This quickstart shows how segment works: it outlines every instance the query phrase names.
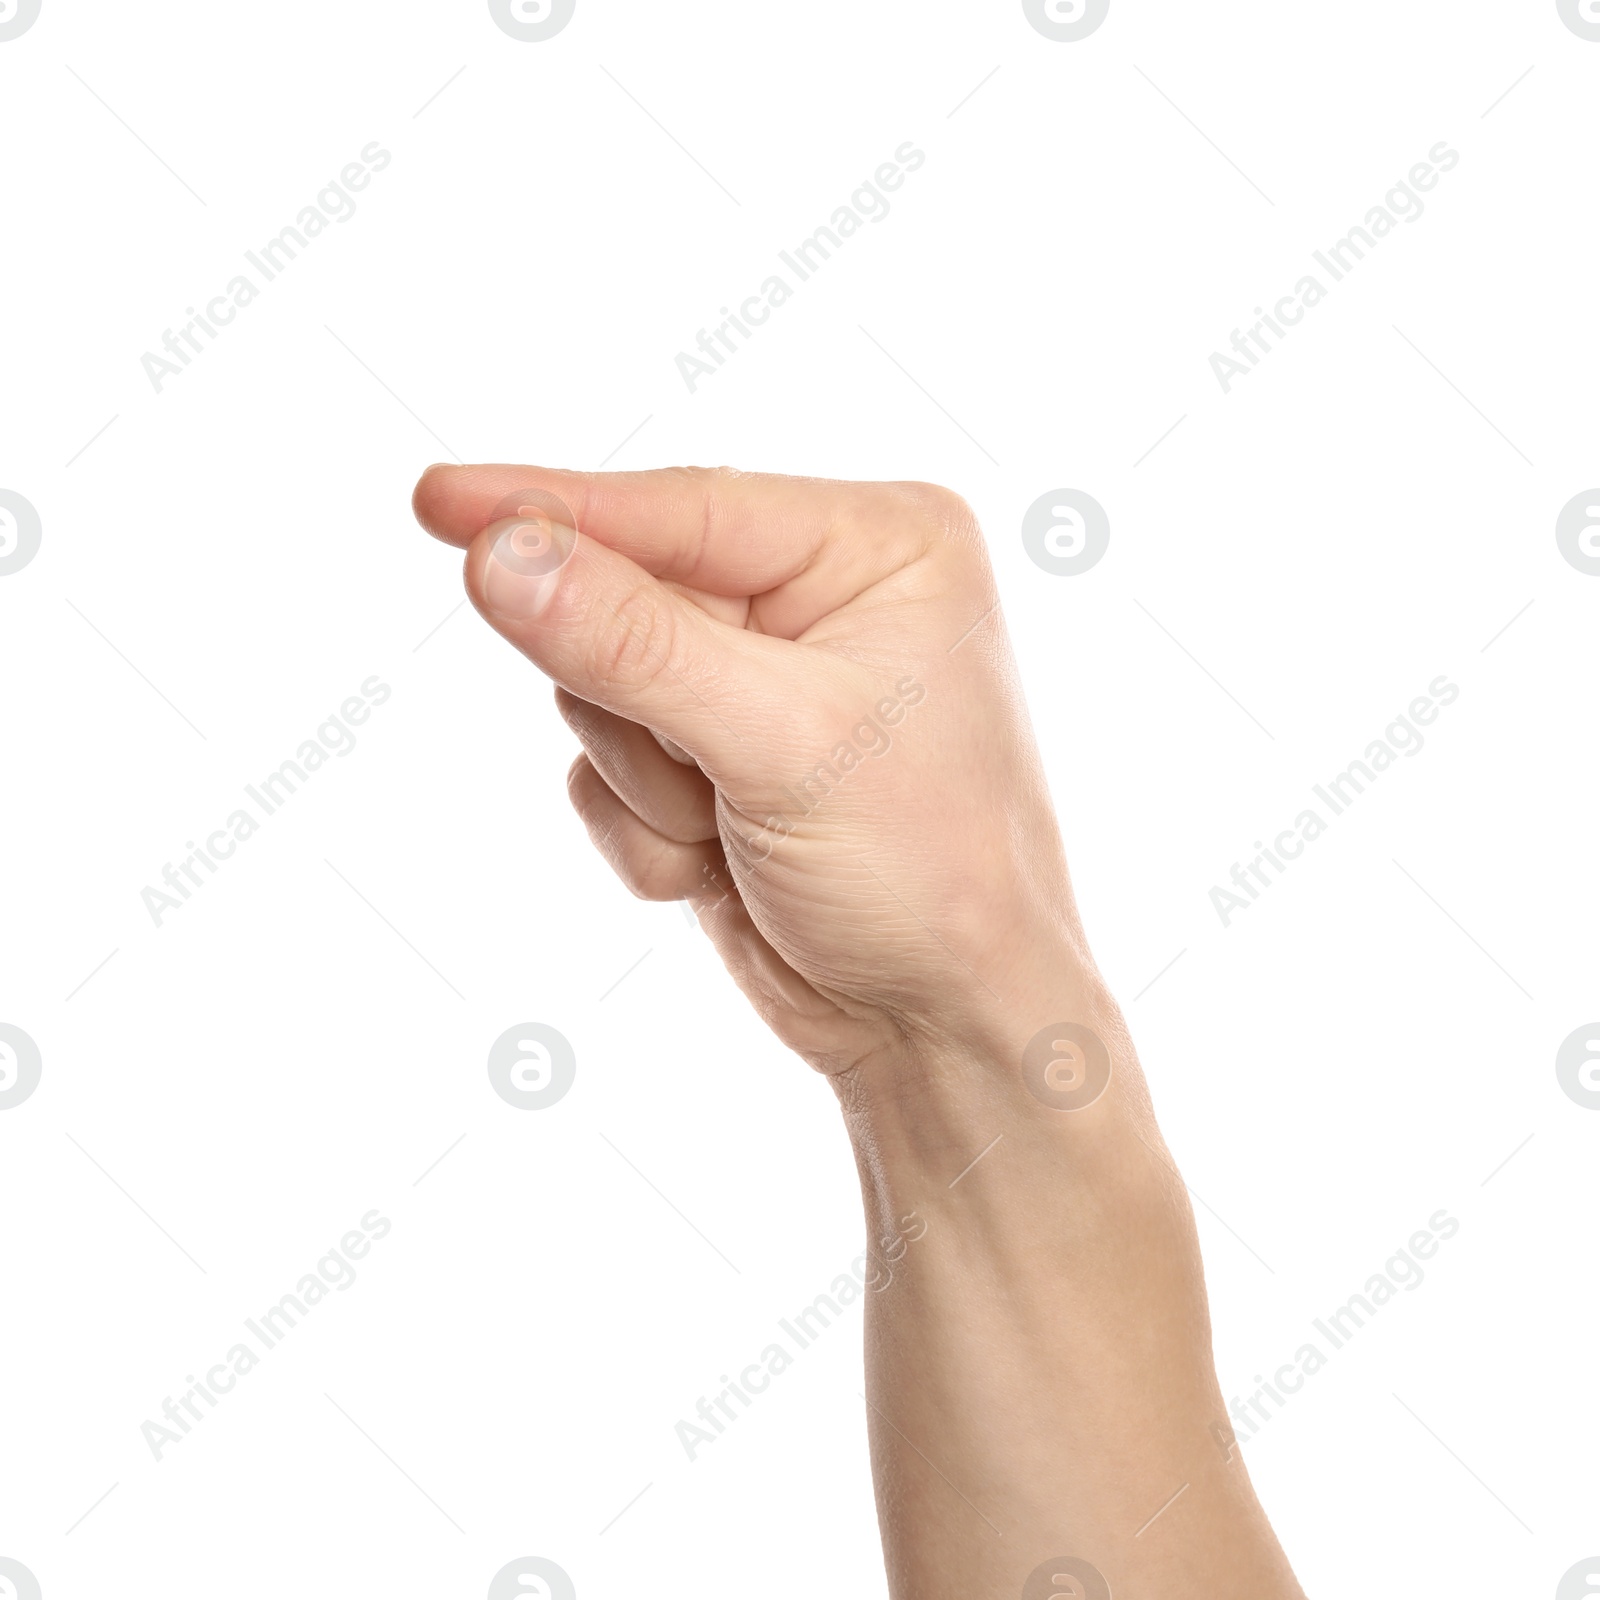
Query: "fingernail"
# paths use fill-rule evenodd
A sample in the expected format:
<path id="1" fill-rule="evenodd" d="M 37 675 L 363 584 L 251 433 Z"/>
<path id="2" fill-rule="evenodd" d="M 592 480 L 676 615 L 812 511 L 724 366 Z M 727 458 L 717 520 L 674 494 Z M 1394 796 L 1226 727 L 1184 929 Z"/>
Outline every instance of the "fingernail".
<path id="1" fill-rule="evenodd" d="M 576 546 L 575 518 L 559 498 L 544 491 L 527 491 L 503 501 L 499 515 L 488 527 L 491 543 L 483 575 L 483 595 L 486 608 L 510 619 L 527 620 L 544 611 L 560 585 L 561 575 Z"/>

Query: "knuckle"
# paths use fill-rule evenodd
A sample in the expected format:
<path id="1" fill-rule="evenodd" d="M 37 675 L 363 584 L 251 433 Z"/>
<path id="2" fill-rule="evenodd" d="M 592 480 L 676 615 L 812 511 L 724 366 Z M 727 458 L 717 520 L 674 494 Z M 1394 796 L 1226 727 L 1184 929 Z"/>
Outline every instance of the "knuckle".
<path id="1" fill-rule="evenodd" d="M 959 493 L 938 484 L 909 481 L 876 486 L 880 495 L 876 508 L 878 519 L 898 528 L 918 555 L 938 553 L 953 557 L 959 565 L 977 570 L 987 569 L 988 554 L 975 512 Z"/>
<path id="2" fill-rule="evenodd" d="M 600 708 L 591 703 L 558 688 L 556 696 L 557 709 L 567 727 L 581 742 L 584 754 L 592 758 L 598 752 L 602 752 L 613 742 L 612 725 Z"/>
<path id="3" fill-rule="evenodd" d="M 587 754 L 581 752 L 573 761 L 567 772 L 566 783 L 569 801 L 581 815 L 593 801 L 597 794 L 597 786 L 601 781 Z"/>
<path id="4" fill-rule="evenodd" d="M 667 804 L 656 822 L 657 830 L 669 839 L 681 844 L 695 844 L 715 835 L 715 824 L 709 804 L 699 796 L 690 794 Z"/>
<path id="5" fill-rule="evenodd" d="M 583 714 L 586 703 L 558 688 L 555 697 L 556 709 L 569 730 L 582 740 L 587 732 L 589 719 Z"/>
<path id="6" fill-rule="evenodd" d="M 649 901 L 660 901 L 680 898 L 682 894 L 681 875 L 677 869 L 676 848 L 666 842 L 647 846 L 630 854 L 619 870 L 622 881 L 636 898 Z"/>
<path id="7" fill-rule="evenodd" d="M 681 469 L 691 481 L 700 486 L 710 488 L 741 480 L 745 475 L 740 469 L 725 464 L 716 466 L 689 466 Z"/>
<path id="8" fill-rule="evenodd" d="M 957 544 L 981 543 L 978 531 L 978 520 L 969 503 L 958 493 L 942 485 L 920 482 L 905 482 L 895 486 L 908 510 L 918 517 L 936 536 Z"/>
<path id="9" fill-rule="evenodd" d="M 675 615 L 663 596 L 642 585 L 623 598 L 597 632 L 590 649 L 589 670 L 595 680 L 618 691 L 636 693 L 649 689 L 670 668 L 675 644 Z"/>
<path id="10" fill-rule="evenodd" d="M 729 490 L 747 476 L 732 466 L 723 465 L 714 467 L 691 466 L 683 469 L 693 497 L 701 502 L 701 521 L 697 546 L 689 566 L 690 572 L 697 572 L 712 545 L 716 528 L 723 516 Z"/>
<path id="11" fill-rule="evenodd" d="M 707 525 L 719 515 L 725 506 L 727 493 L 750 475 L 730 465 L 708 466 L 690 465 L 672 469 L 674 474 L 682 484 L 687 501 L 701 503 Z"/>

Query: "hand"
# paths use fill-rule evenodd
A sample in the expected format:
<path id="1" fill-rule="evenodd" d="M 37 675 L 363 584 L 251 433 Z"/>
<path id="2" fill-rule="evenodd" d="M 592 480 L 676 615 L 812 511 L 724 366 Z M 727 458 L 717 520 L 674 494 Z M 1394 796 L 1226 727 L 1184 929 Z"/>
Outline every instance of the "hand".
<path id="1" fill-rule="evenodd" d="M 920 1039 L 981 1041 L 1012 1060 L 1038 1024 L 1029 997 L 1062 993 L 1062 950 L 1089 973 L 1059 837 L 1004 632 L 983 541 L 969 508 L 952 492 L 916 483 L 850 483 L 693 468 L 594 475 L 517 466 L 437 467 L 422 475 L 413 502 L 423 527 L 466 550 L 466 588 L 483 616 L 555 681 L 558 706 L 585 748 L 569 773 L 569 792 L 594 841 L 636 895 L 689 900 L 736 980 L 780 1038 L 825 1073 L 843 1077 L 873 1059 L 906 1060 Z"/>
<path id="2" fill-rule="evenodd" d="M 556 681 L 558 705 L 584 745 L 568 786 L 592 837 L 636 894 L 690 900 L 735 978 L 779 1036 L 827 1074 L 839 1090 L 861 1177 L 871 1251 L 914 1232 L 917 1241 L 866 1299 L 867 1403 L 890 1587 L 896 1597 L 1018 1593 L 1057 1572 L 1083 1573 L 1120 1593 L 1211 1593 L 1302 1600 L 1235 1452 L 1217 1452 L 1225 1409 L 1214 1375 L 1199 1251 L 1186 1195 L 1156 1131 L 1132 1043 L 1085 950 L 1057 831 L 972 515 L 955 495 L 920 484 L 850 484 L 689 469 L 611 475 L 486 466 L 429 469 L 415 491 L 419 520 L 466 551 L 466 586 L 484 617 Z M 1085 1026 L 1106 1076 L 1087 1100 L 1077 1090 Z M 1152 1541 L 1138 1537 L 1176 1484 L 1184 1497 Z"/>

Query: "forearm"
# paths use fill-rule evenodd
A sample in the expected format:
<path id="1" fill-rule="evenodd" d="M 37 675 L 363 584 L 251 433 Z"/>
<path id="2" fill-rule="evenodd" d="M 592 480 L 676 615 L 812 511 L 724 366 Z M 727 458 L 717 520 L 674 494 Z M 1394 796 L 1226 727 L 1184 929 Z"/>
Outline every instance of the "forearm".
<path id="1" fill-rule="evenodd" d="M 1301 1595 L 1248 1483 L 1215 1379 L 1200 1258 L 1187 1194 L 1157 1134 L 1139 1069 L 1117 1011 L 1091 978 L 1066 977 L 1053 1000 L 995 1007 L 996 1022 L 957 1044 L 923 1045 L 866 1089 L 842 1085 L 878 1268 L 867 1308 L 867 1397 L 877 1495 L 892 1593 L 898 1598 L 1098 1599 L 1094 1571 L 1119 1595 L 1198 1593 L 1275 1600 Z M 1036 1028 L 1006 1022 L 1026 1009 L 1031 1016 L 1079 1019 L 1106 1043 L 1111 1075 L 1103 1093 L 1081 1109 L 1061 1109 L 1084 1093 L 1033 1093 L 1019 1055 Z"/>

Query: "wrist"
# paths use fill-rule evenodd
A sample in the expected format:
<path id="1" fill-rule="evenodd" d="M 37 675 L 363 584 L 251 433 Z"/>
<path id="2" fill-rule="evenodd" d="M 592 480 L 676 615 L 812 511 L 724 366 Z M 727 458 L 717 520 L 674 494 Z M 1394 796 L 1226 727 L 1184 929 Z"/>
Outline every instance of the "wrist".
<path id="1" fill-rule="evenodd" d="M 1122 1191 L 1183 1192 L 1155 1125 L 1141 1068 L 1119 1009 L 1086 955 L 1060 945 L 1046 957 L 1012 967 L 1002 996 L 987 988 L 957 1017 L 902 1020 L 898 1045 L 834 1080 L 861 1174 L 871 1224 L 892 1226 L 913 1206 L 957 1211 L 976 1222 L 990 1212 L 1008 1228 L 1044 1210 L 1059 1220 L 1074 1208 L 1060 1203 Z"/>
<path id="2" fill-rule="evenodd" d="M 997 936 L 987 952 L 972 953 L 917 1009 L 901 1008 L 890 1018 L 889 1041 L 836 1082 L 849 1121 L 933 1123 L 948 1119 L 958 1123 L 1005 1105 L 1079 1109 L 1088 1106 L 1138 1067 L 1122 1014 L 1081 939 L 1059 929 L 1040 939 L 1014 929 L 1008 937 Z M 1074 1068 L 1084 1082 L 1076 1095 L 1062 1092 L 1073 1088 Z M 1053 1049 L 1060 1031 L 1066 1042 Z"/>

